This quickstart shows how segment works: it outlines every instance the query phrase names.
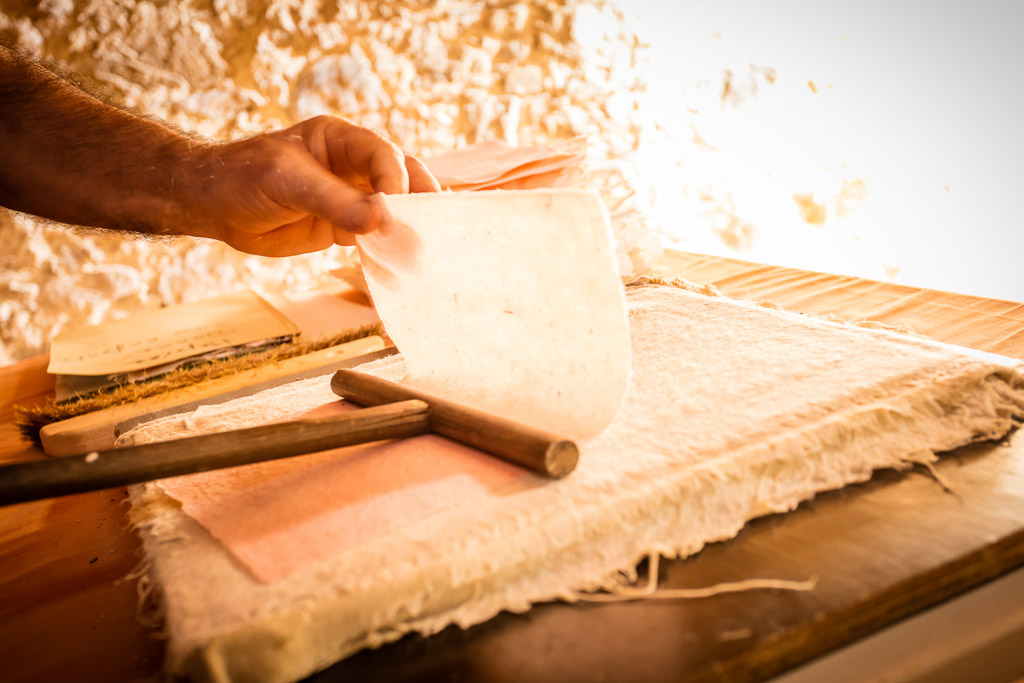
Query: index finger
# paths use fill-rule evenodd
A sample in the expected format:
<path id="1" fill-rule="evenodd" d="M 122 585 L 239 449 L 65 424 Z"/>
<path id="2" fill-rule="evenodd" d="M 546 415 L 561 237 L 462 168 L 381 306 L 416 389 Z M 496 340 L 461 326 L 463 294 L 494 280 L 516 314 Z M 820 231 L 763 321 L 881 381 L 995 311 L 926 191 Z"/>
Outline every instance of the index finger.
<path id="1" fill-rule="evenodd" d="M 405 163 L 409 178 L 409 188 L 410 192 L 432 192 L 441 191 L 441 186 L 427 167 L 420 159 L 406 153 L 405 158 Z"/>
<path id="2" fill-rule="evenodd" d="M 343 176 L 349 171 L 368 180 L 374 191 L 389 194 L 401 194 L 409 192 L 409 178 L 403 153 L 396 145 L 380 134 L 340 119 L 331 119 L 324 128 L 324 136 L 332 171 Z"/>

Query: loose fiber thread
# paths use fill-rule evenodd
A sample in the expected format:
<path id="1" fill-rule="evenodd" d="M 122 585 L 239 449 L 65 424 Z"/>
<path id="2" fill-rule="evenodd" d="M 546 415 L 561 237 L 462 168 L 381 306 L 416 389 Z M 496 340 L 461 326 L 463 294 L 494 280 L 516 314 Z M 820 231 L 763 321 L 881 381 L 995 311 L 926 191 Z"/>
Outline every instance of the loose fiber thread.
<path id="1" fill-rule="evenodd" d="M 757 578 L 731 582 L 725 582 L 702 588 L 686 588 L 680 589 L 658 588 L 658 571 L 660 559 L 660 553 L 650 553 L 648 557 L 649 567 L 647 583 L 642 586 L 615 584 L 605 588 L 608 593 L 577 593 L 573 596 L 579 601 L 592 602 L 623 602 L 641 600 L 696 599 L 710 597 L 721 594 L 743 592 L 754 590 L 781 590 L 805 592 L 813 591 L 817 584 L 817 576 L 803 581 Z"/>

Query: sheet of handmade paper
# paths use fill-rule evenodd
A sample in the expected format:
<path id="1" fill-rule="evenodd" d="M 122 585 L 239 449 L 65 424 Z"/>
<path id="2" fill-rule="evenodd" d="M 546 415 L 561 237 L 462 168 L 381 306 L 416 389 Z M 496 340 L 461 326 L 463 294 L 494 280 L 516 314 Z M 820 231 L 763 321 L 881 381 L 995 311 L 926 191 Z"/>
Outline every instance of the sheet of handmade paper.
<path id="1" fill-rule="evenodd" d="M 254 292 L 246 290 L 208 299 L 150 311 L 144 311 L 124 319 L 97 326 L 82 327 L 60 333 L 52 342 L 48 372 L 54 374 L 87 375 L 103 375 L 135 371 L 167 363 L 222 348 L 295 334 L 300 331 L 290 320 Z"/>
<path id="2" fill-rule="evenodd" d="M 577 189 L 413 194 L 383 198 L 394 222 L 390 228 L 356 238 L 372 297 L 386 329 L 405 358 L 409 371 L 406 381 L 421 390 L 577 439 L 595 435 L 610 423 L 623 400 L 629 377 L 629 335 L 625 306 L 604 206 L 595 194 Z"/>

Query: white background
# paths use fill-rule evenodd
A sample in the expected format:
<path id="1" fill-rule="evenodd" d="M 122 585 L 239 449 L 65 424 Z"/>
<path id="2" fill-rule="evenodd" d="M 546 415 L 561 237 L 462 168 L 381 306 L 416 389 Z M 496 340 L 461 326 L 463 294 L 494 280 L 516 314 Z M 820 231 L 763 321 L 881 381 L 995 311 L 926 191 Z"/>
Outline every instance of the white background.
<path id="1" fill-rule="evenodd" d="M 647 99 L 638 106 L 647 136 L 636 165 L 654 195 L 654 215 L 680 248 L 982 295 L 1024 301 L 1024 239 L 1020 209 L 1024 156 L 1024 2 L 714 2 L 640 0 L 623 3 L 630 26 L 648 44 L 648 63 L 638 66 L 648 84 Z M 844 182 L 861 180 L 867 195 L 842 217 L 835 204 Z M 793 194 L 809 194 L 827 211 L 824 226 L 803 221 Z M 719 235 L 731 222 L 733 233 L 746 236 L 729 248 Z M 725 70 L 732 70 L 732 96 L 722 98 Z M 774 83 L 765 79 L 766 68 L 774 69 Z"/>

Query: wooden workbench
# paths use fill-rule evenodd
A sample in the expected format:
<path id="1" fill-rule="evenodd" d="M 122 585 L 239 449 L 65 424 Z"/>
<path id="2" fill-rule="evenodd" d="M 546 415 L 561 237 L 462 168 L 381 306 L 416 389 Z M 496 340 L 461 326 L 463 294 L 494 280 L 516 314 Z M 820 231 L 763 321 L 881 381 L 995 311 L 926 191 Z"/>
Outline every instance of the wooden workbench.
<path id="1" fill-rule="evenodd" d="M 319 680 L 402 681 L 612 681 L 755 680 L 777 673 L 1024 564 L 1024 439 L 1017 433 L 1003 444 L 975 445 L 944 456 L 938 468 L 954 492 L 946 492 L 924 471 L 878 473 L 870 482 L 820 496 L 791 513 L 756 520 L 731 541 L 710 546 L 694 558 L 662 564 L 660 583 L 672 587 L 700 586 L 752 577 L 819 578 L 811 593 L 745 593 L 684 602 L 570 605 L 543 604 L 523 615 L 505 614 L 465 632 L 452 627 L 431 638 L 409 637 L 379 650 L 360 653 L 314 678 Z M 125 491 L 111 490 L 0 509 L 0 654 L 4 680 L 143 680 L 159 677 L 162 643 L 136 620 L 136 584 L 122 579 L 137 565 L 139 544 L 126 522 Z M 715 285 L 728 296 L 773 301 L 791 310 L 906 326 L 938 340 L 1024 358 L 1024 305 L 672 251 L 666 255 L 660 271 Z M 11 404 L 39 401 L 53 390 L 41 358 L 0 369 L 0 461 L 15 461 L 43 457 L 18 439 L 11 425 Z"/>

